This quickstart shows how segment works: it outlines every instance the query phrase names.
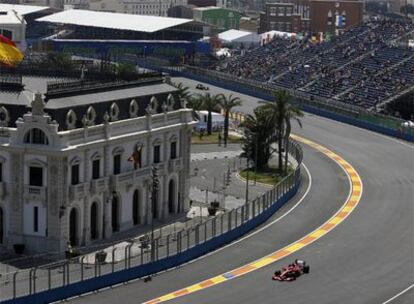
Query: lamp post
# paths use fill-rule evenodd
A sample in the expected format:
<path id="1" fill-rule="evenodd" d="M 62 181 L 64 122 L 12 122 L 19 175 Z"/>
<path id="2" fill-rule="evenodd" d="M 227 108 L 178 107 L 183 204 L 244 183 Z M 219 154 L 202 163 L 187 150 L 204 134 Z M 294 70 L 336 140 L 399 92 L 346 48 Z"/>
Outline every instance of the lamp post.
<path id="1" fill-rule="evenodd" d="M 249 198 L 248 200 L 249 194 L 249 159 L 247 156 L 246 160 L 247 166 L 246 184 L 245 197 L 245 202 L 247 205 Z"/>
<path id="2" fill-rule="evenodd" d="M 158 167 L 152 166 L 152 176 L 151 207 L 151 217 L 152 215 L 151 224 L 151 261 L 152 263 L 155 259 L 155 255 L 154 236 L 154 220 L 156 216 L 155 211 L 155 207 L 157 196 L 158 189 L 159 185 L 158 171 Z"/>

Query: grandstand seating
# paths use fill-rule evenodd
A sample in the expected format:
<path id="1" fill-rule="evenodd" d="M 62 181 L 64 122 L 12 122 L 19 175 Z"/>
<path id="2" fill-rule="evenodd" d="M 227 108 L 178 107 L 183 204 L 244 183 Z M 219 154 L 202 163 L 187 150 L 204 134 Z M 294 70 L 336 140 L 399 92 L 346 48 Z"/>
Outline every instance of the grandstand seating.
<path id="1" fill-rule="evenodd" d="M 370 20 L 349 29 L 344 34 L 334 38 L 330 42 L 313 43 L 307 38 L 300 41 L 295 41 L 278 37 L 266 45 L 248 50 L 244 54 L 225 59 L 212 67 L 215 70 L 228 73 L 240 78 L 246 78 L 275 85 L 282 88 L 297 89 L 312 96 L 336 100 L 369 108 L 414 85 L 414 54 L 411 50 L 396 43 L 402 37 L 414 31 L 414 24 L 407 20 L 384 20 Z"/>

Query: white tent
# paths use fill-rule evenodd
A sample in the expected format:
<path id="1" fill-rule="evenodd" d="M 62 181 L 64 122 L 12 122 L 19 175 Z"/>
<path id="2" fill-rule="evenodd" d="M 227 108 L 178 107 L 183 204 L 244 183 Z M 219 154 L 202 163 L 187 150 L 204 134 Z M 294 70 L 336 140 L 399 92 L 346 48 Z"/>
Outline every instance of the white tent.
<path id="1" fill-rule="evenodd" d="M 218 34 L 218 37 L 222 43 L 239 44 L 243 43 L 244 44 L 258 44 L 260 41 L 260 37 L 257 33 L 250 32 L 231 29 L 229 30 Z"/>

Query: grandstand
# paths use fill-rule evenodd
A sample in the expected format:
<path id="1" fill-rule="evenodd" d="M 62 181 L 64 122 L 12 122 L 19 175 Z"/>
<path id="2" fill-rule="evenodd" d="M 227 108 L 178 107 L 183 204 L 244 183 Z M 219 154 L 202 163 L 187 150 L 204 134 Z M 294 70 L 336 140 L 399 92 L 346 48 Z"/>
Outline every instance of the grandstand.
<path id="1" fill-rule="evenodd" d="M 58 37 L 62 39 L 101 39 L 112 40 L 116 39 L 123 40 L 184 40 L 191 41 L 199 39 L 203 36 L 203 25 L 190 19 L 138 15 L 102 12 L 83 10 L 68 10 L 37 19 L 38 22 L 45 22 L 60 25 L 66 32 Z"/>
<path id="2" fill-rule="evenodd" d="M 401 41 L 413 34 L 414 30 L 414 25 L 412 21 L 405 19 L 394 20 L 386 19 L 373 19 L 351 28 L 342 35 L 334 38 L 329 42 L 314 43 L 307 37 L 301 40 L 294 40 L 276 37 L 266 45 L 248 50 L 244 55 L 237 55 L 215 64 L 210 68 L 242 78 L 256 80 L 283 89 L 294 89 L 313 98 L 338 101 L 375 110 L 392 100 L 397 96 L 411 92 L 414 88 L 414 51 Z"/>

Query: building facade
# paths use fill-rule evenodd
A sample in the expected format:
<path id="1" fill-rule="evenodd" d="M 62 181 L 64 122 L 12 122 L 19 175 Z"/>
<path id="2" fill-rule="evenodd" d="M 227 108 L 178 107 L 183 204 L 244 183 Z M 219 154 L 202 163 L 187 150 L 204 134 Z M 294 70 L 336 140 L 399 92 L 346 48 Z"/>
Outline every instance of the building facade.
<path id="1" fill-rule="evenodd" d="M 19 89 L 8 88 L 8 93 L 3 93 L 0 108 L 1 137 L 0 142 L 0 245 L 11 249 L 14 244 L 24 244 L 27 253 L 51 252 L 64 252 L 69 241 L 73 246 L 83 246 L 136 226 L 150 224 L 154 218 L 164 220 L 172 214 L 183 212 L 188 209 L 190 146 L 192 123 L 191 111 L 179 102 L 176 88 L 158 78 L 125 83 L 89 84 L 73 83 L 49 87 L 47 92 L 35 94 L 33 99 L 26 90 L 18 95 L 10 91 Z M 157 168 L 159 179 L 159 188 L 154 198 L 156 203 L 151 204 L 152 184 L 151 172 L 153 167 Z"/>
<path id="2" fill-rule="evenodd" d="M 260 22 L 259 33 L 262 33 L 273 30 L 292 33 L 305 32 L 310 31 L 309 8 L 308 2 L 302 1 L 292 2 L 283 2 L 267 3 L 265 6 L 265 11 L 260 14 Z"/>
<path id="3" fill-rule="evenodd" d="M 198 8 L 194 8 L 193 12 L 194 20 L 207 23 L 215 26 L 220 29 L 224 30 L 235 29 L 239 29 L 239 27 L 241 16 L 239 12 L 232 10 L 219 7 L 200 7 Z"/>
<path id="4" fill-rule="evenodd" d="M 187 0 L 90 0 L 89 7 L 91 10 L 113 12 L 131 14 L 145 15 L 164 16 L 168 16 L 168 9 L 174 6 L 183 5 L 187 5 Z"/>
<path id="5" fill-rule="evenodd" d="M 347 28 L 357 24 L 363 21 L 363 14 L 364 6 L 362 1 L 344 0 L 340 1 L 312 0 L 310 0 L 310 7 L 311 31 L 314 33 L 326 33 L 337 34 L 343 31 Z"/>

